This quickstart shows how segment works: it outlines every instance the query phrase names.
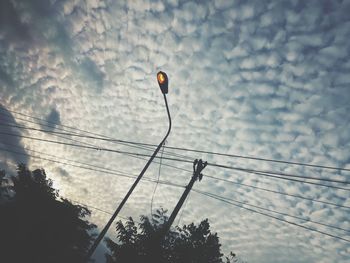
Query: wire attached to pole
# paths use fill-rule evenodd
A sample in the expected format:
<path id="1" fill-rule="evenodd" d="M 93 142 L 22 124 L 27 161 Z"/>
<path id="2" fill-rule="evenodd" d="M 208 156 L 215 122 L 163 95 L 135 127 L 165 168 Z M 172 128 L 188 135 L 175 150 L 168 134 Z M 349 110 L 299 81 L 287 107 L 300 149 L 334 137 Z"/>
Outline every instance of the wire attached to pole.
<path id="1" fill-rule="evenodd" d="M 153 218 L 153 202 L 157 187 L 159 182 L 161 170 L 163 156 L 164 150 L 164 148 L 166 141 L 163 144 L 162 149 L 159 165 L 158 176 L 154 190 L 152 196 L 151 201 L 151 205 L 150 209 L 152 220 Z"/>

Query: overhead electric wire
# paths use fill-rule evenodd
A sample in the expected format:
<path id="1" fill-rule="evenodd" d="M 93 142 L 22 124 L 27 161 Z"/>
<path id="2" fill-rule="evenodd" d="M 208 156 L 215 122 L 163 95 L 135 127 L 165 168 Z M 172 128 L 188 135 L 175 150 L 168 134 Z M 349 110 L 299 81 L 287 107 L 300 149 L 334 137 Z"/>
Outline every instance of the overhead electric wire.
<path id="1" fill-rule="evenodd" d="M 92 165 L 84 163 L 77 161 L 72 160 L 63 158 L 64 157 L 59 157 L 50 154 L 37 151 L 24 147 L 25 149 L 33 152 L 37 152 L 37 153 L 51 156 L 69 161 L 75 162 L 78 163 L 85 165 L 90 166 L 101 168 L 101 167 L 100 167 L 96 165 Z M 164 164 L 164 163 L 161 165 L 174 169 L 192 174 L 192 171 L 187 169 L 183 168 L 168 164 Z M 131 156 L 131 157 L 143 160 L 148 160 L 148 159 L 143 157 L 137 156 L 135 156 L 135 153 L 133 153 L 125 152 L 124 154 Z M 4 142 L 2 142 L 2 144 L 11 146 L 22 149 L 22 147 L 19 147 L 10 143 Z M 152 162 L 159 164 L 161 162 L 155 161 Z M 110 170 L 110 168 L 103 168 L 103 166 L 102 169 L 106 169 Z M 148 157 L 150 156 L 144 155 Z M 0 133 L 1 135 L 1 131 Z M 122 152 L 121 154 L 123 154 Z M 157 156 L 156 158 L 158 158 Z"/>
<path id="2" fill-rule="evenodd" d="M 75 199 L 67 198 L 63 198 L 69 201 L 77 204 L 81 206 L 86 207 L 93 210 L 99 211 L 106 214 L 112 215 L 113 213 L 96 207 L 91 205 L 86 204 L 79 201 L 73 200 Z M 129 220 L 130 218 L 131 217 L 126 217 L 118 215 L 117 217 L 118 217 L 125 220 Z M 132 220 L 140 224 L 142 223 L 137 220 L 133 219 Z"/>
<path id="3" fill-rule="evenodd" d="M 150 208 L 151 216 L 153 219 L 153 203 L 155 195 L 158 185 L 158 183 L 156 183 L 156 184 L 153 191 L 151 199 L 151 203 Z M 161 172 L 162 160 L 163 155 L 164 151 L 164 149 L 165 141 L 162 146 L 162 150 L 161 157 L 159 162 L 159 166 L 158 173 L 157 182 L 159 181 Z"/>
<path id="4" fill-rule="evenodd" d="M 0 134 L 16 137 L 25 138 L 29 139 L 43 142 L 47 142 L 57 144 L 75 147 L 101 151 L 112 152 L 116 153 L 133 155 L 138 156 L 142 156 L 151 157 L 149 156 L 151 155 L 132 152 L 125 151 L 113 149 L 97 146 L 88 146 L 77 144 L 65 142 L 63 142 L 51 140 L 40 138 L 29 136 L 16 134 L 5 132 L 0 132 Z M 163 158 L 163 159 L 180 161 L 189 163 L 193 163 L 190 161 L 179 159 L 164 157 Z M 155 158 L 161 158 L 156 156 Z"/>
<path id="5" fill-rule="evenodd" d="M 342 205 L 326 201 L 319 200 L 299 195 L 291 194 L 283 192 L 265 188 L 241 183 L 227 179 L 223 178 L 215 177 L 216 176 L 205 175 L 205 178 L 208 178 L 220 181 L 222 181 L 230 183 L 247 187 L 259 190 L 273 193 L 281 195 L 289 196 L 291 197 L 298 198 L 306 200 L 313 202 L 321 203 L 327 205 L 335 206 L 336 207 L 350 209 L 350 206 Z"/>
<path id="6" fill-rule="evenodd" d="M 64 198 L 71 202 L 75 203 L 81 206 L 86 207 L 93 210 L 99 211 L 106 214 L 110 215 L 114 214 L 113 213 L 96 207 L 91 205 L 89 205 L 85 203 L 78 201 L 75 200 L 70 198 Z M 130 218 L 135 222 L 139 224 L 143 224 L 140 221 L 136 220 L 135 219 L 131 217 L 127 217 L 118 215 L 117 217 L 126 220 L 130 220 Z"/>
<path id="7" fill-rule="evenodd" d="M 331 179 L 327 178 L 318 177 L 314 177 L 306 176 L 308 177 L 298 175 L 290 174 L 279 172 L 269 171 L 265 171 L 250 169 L 238 167 L 234 167 L 220 164 L 212 163 L 208 163 L 208 165 L 214 166 L 227 169 L 240 170 L 253 173 L 257 172 L 262 173 L 261 175 L 265 174 L 269 174 L 282 176 L 300 178 L 311 180 L 315 180 L 324 181 L 335 183 L 350 184 L 350 181 L 338 180 Z M 86 136 L 73 134 L 60 132 L 51 131 L 40 129 L 29 127 L 15 125 L 1 124 L 0 125 L 2 125 L 19 128 L 30 129 L 43 132 L 58 134 L 59 134 L 82 137 L 86 137 Z M 98 148 L 101 150 L 101 148 L 94 145 L 92 146 Z M 87 136 L 88 138 L 94 137 L 92 136 Z M 186 158 L 187 162 L 192 162 L 187 159 Z M 183 162 L 186 159 L 182 159 Z M 187 156 L 184 157 L 188 158 Z M 103 149 L 104 150 L 107 148 Z"/>
<path id="8" fill-rule="evenodd" d="M 263 171 L 259 170 L 236 167 L 225 165 L 213 163 L 208 163 L 209 166 L 219 167 L 222 168 L 235 170 L 248 172 L 253 173 L 260 173 L 261 175 L 268 174 L 283 176 L 300 178 L 310 180 L 314 180 L 325 181 L 335 183 L 350 184 L 350 181 L 336 180 L 327 178 L 303 176 L 279 172 L 269 171 Z M 14 134 L 2 132 L 0 134 L 8 135 L 10 136 L 21 137 L 30 139 L 43 141 L 53 143 L 63 144 L 65 145 L 78 147 L 89 148 L 89 149 L 105 151 L 121 153 L 132 154 L 138 156 L 150 156 L 145 154 L 134 153 L 111 149 L 107 148 L 103 148 L 96 146 L 85 146 L 74 144 L 49 140 L 23 135 Z M 163 159 L 179 161 L 190 163 L 192 163 L 192 161 L 182 159 L 168 158 Z M 158 158 L 160 157 L 155 157 Z"/>
<path id="9" fill-rule="evenodd" d="M 77 165 L 50 159 L 25 153 L 14 151 L 0 147 L 0 150 L 13 153 L 14 154 L 23 155 L 28 156 L 35 159 L 40 159 L 48 161 L 74 167 L 103 173 L 116 175 L 122 177 L 130 178 L 133 179 L 137 178 L 137 176 L 125 174 L 126 173 L 116 172 L 112 172 L 114 171 L 96 169 L 88 167 Z M 159 184 L 169 185 L 178 187 L 185 188 L 185 186 L 166 181 L 163 181 L 159 180 Z M 144 181 L 153 182 L 157 182 L 157 180 L 145 177 L 143 179 Z M 103 168 L 106 169 L 108 168 Z"/>
<path id="10" fill-rule="evenodd" d="M 342 208 L 350 208 L 349 206 L 341 205 L 325 201 L 318 200 L 301 196 L 299 195 L 294 195 L 269 189 L 254 186 L 245 184 L 222 178 L 212 176 L 208 175 L 205 175 L 206 178 L 208 178 L 216 180 L 223 181 L 234 184 L 249 187 L 256 189 L 274 193 L 282 195 L 294 197 L 307 200 L 309 201 L 321 203 L 326 205 L 330 205 Z M 90 164 L 73 160 L 62 157 L 60 157 L 50 154 L 37 151 L 28 148 L 24 148 L 28 151 L 34 152 L 35 153 L 47 155 L 51 157 L 62 159 L 66 161 L 73 162 L 83 165 L 105 170 L 110 171 L 117 172 L 117 173 L 129 175 L 130 174 L 113 169 Z M 179 168 L 175 166 L 170 166 L 171 168 L 183 170 L 191 174 L 192 174 L 192 171 L 185 169 Z M 19 148 L 21 147 L 19 147 L 10 143 L 3 143 L 3 144 Z M 143 160 L 147 160 L 145 158 L 139 157 L 137 157 Z M 159 162 L 155 162 L 159 164 L 161 163 Z M 164 164 L 162 165 L 166 165 L 168 164 Z"/>
<path id="11" fill-rule="evenodd" d="M 251 156 L 247 156 L 234 154 L 228 154 L 210 151 L 198 150 L 180 147 L 167 146 L 165 147 L 169 149 L 178 150 L 192 152 L 198 153 L 215 155 L 228 157 L 244 159 L 260 161 L 279 163 L 283 164 L 294 165 L 316 168 L 335 170 L 344 171 L 349 171 L 350 173 L 350 168 L 345 168 L 330 166 L 312 164 L 308 163 L 296 162 L 282 160 L 263 158 Z"/>
<path id="12" fill-rule="evenodd" d="M 293 182 L 308 184 L 313 185 L 324 187 L 347 191 L 350 191 L 350 188 L 346 188 L 338 186 L 331 185 L 314 182 L 312 182 L 304 181 L 292 178 L 288 178 L 279 176 L 266 173 L 256 172 L 255 172 L 241 171 L 246 173 L 258 175 L 265 176 L 269 178 L 273 178 L 290 181 Z"/>
<path id="13" fill-rule="evenodd" d="M 88 205 L 84 203 L 74 200 L 70 198 L 63 198 L 66 199 L 71 202 L 73 202 L 81 206 L 89 208 L 95 210 L 102 212 L 106 214 L 107 214 L 111 215 L 112 213 L 96 207 L 94 206 Z M 117 216 L 124 219 L 128 219 L 126 218 L 121 216 Z"/>
<path id="14" fill-rule="evenodd" d="M 326 169 L 344 171 L 350 171 L 350 168 L 344 168 L 331 166 L 321 165 L 306 163 L 289 161 L 273 159 L 257 157 L 252 156 L 248 156 L 233 154 L 228 154 L 211 151 L 198 150 L 181 147 L 166 146 L 166 148 L 170 149 L 183 151 L 200 153 L 207 154 L 222 156 L 236 158 L 248 159 L 253 160 L 279 163 L 291 165 L 295 165 L 308 167 Z M 59 125 L 66 128 L 76 130 L 93 135 L 101 136 L 106 138 L 108 138 L 112 141 L 126 142 L 130 144 L 144 145 L 149 146 L 156 146 L 155 144 L 143 143 L 134 142 L 114 139 L 100 134 L 84 130 L 78 128 L 56 123 L 50 122 L 46 120 L 26 114 L 21 113 L 16 111 L 8 110 L 7 111 L 30 118 L 51 123 L 55 125 Z"/>
<path id="15" fill-rule="evenodd" d="M 283 172 L 263 171 L 257 170 L 238 167 L 234 167 L 225 165 L 212 163 L 208 163 L 208 165 L 214 166 L 222 168 L 229 169 L 254 173 L 258 172 L 262 174 L 259 175 L 269 174 L 290 177 L 300 178 L 304 179 L 313 180 L 325 181 L 335 183 L 350 184 L 350 181 L 338 180 L 331 179 L 327 178 L 318 177 L 302 176 L 292 174 L 282 173 Z M 40 129 L 25 127 L 20 126 L 16 125 L 6 125 L 12 127 L 30 129 L 51 133 L 58 134 L 72 135 L 75 136 L 74 134 L 65 133 L 50 131 Z M 93 147 L 94 148 L 98 148 L 98 150 L 103 150 L 99 147 L 94 145 L 88 144 L 88 145 Z M 7 124 L 0 124 L 1 125 L 5 125 Z M 132 153 L 126 153 L 129 154 L 134 154 Z M 30 138 L 33 139 L 35 138 Z M 192 161 L 187 161 L 190 162 Z"/>
<path id="16" fill-rule="evenodd" d="M 240 208 L 245 210 L 272 218 L 285 223 L 303 228 L 307 230 L 308 230 L 322 234 L 333 238 L 348 242 L 350 242 L 350 240 L 339 236 L 335 235 L 313 228 L 306 226 L 290 221 L 281 218 L 262 212 L 249 208 L 242 206 L 244 205 L 239 205 L 225 199 L 213 196 L 212 194 L 203 192 L 193 189 L 191 190 L 202 195 L 218 200 L 229 204 Z"/>
<path id="17" fill-rule="evenodd" d="M 266 208 L 248 203 L 249 202 L 244 202 L 240 201 L 230 198 L 224 197 L 214 194 L 206 192 L 206 194 L 209 194 L 215 197 L 223 199 L 234 202 L 239 204 L 248 206 L 256 208 L 273 213 L 280 215 L 289 217 L 307 222 L 308 222 L 326 227 L 335 229 L 343 231 L 350 233 L 350 231 L 349 229 L 345 229 L 337 226 L 331 225 L 321 222 L 313 221 L 313 220 L 297 216 L 292 215 L 282 212 L 277 211 L 272 209 Z M 200 193 L 205 193 L 205 192 L 195 189 L 191 189 L 194 191 Z"/>
<path id="18" fill-rule="evenodd" d="M 0 125 L 0 126 L 4 126 L 9 127 L 23 129 L 29 129 L 25 126 L 21 126 L 16 123 L 12 122 L 9 123 L 13 123 L 15 124 L 10 124 L 1 122 Z M 57 137 L 64 139 L 69 140 L 83 144 L 92 146 L 94 144 L 92 144 L 85 142 L 79 141 L 72 138 L 61 136 L 61 135 L 57 133 L 58 134 L 52 134 L 55 135 Z M 41 123 L 39 123 L 24 119 L 20 118 L 18 118 L 16 119 L 22 120 L 26 122 L 35 123 L 33 124 L 45 126 L 54 129 L 60 129 L 53 126 Z M 49 130 L 46 130 L 48 133 L 52 131 Z M 0 112 L 0 115 L 4 115 L 4 114 Z M 9 116 L 5 115 L 5 117 L 9 118 Z M 31 128 L 30 126 L 29 130 Z"/>
<path id="19" fill-rule="evenodd" d="M 245 207 L 241 205 L 238 205 L 226 200 L 225 197 L 221 197 L 217 196 L 214 194 L 193 189 L 192 188 L 193 191 L 210 197 L 219 200 L 250 211 L 254 212 L 273 218 L 293 225 L 302 227 L 302 228 L 317 232 L 328 236 L 340 239 L 345 241 L 350 242 L 350 240 L 345 239 L 313 228 L 311 228 L 292 222 L 283 219 L 264 213 L 248 208 Z M 118 174 L 111 172 L 79 166 L 66 163 L 55 160 L 51 160 L 49 159 L 18 152 L 0 148 L 0 150 L 2 150 L 10 152 L 17 154 L 21 154 L 29 156 L 33 158 L 37 158 L 46 160 L 71 166 L 95 171 L 105 173 L 111 174 L 115 174 L 119 176 L 131 178 L 135 179 L 135 176 L 130 176 Z M 185 188 L 185 186 L 165 181 L 159 181 L 159 184 L 163 184 L 171 186 Z M 143 178 L 143 180 L 155 183 L 156 181 L 149 178 Z"/>
<path id="20" fill-rule="evenodd" d="M 336 186 L 332 185 L 326 185 L 318 183 L 306 181 L 302 181 L 291 178 L 283 177 L 288 174 L 283 174 L 275 172 L 262 171 L 256 170 L 237 167 L 232 167 L 224 165 L 214 164 L 208 163 L 208 165 L 240 171 L 269 177 L 282 179 L 297 182 L 322 186 L 338 189 L 345 190 L 350 190 L 350 189 Z M 102 148 L 94 146 L 87 146 L 76 144 L 56 141 L 38 138 L 29 136 L 14 134 L 12 133 L 0 132 L 2 134 L 17 137 L 25 138 L 39 141 L 52 143 L 89 149 L 101 151 L 114 152 L 114 153 L 125 154 L 132 156 L 144 156 L 148 157 L 151 155 L 130 152 L 113 149 L 107 148 Z M 329 182 L 333 180 L 325 178 L 310 178 L 305 176 L 293 175 L 289 175 L 289 177 L 295 177 L 302 178 L 308 180 L 325 180 Z M 174 161 L 189 163 L 192 163 L 192 161 L 167 157 L 163 157 L 163 159 Z M 350 182 L 344 181 L 332 181 L 335 183 L 339 183 L 350 184 Z M 161 158 L 156 156 L 155 158 Z"/>
<path id="21" fill-rule="evenodd" d="M 290 174 L 281 172 L 268 171 L 251 169 L 247 168 L 236 167 L 220 164 L 212 163 L 208 163 L 208 166 L 210 166 L 222 168 L 248 172 L 254 173 L 269 174 L 281 176 L 290 177 L 300 178 L 304 179 L 313 180 L 324 181 L 328 182 L 346 184 L 350 184 L 350 181 L 338 180 L 320 177 L 303 176 L 299 175 Z"/>
<path id="22" fill-rule="evenodd" d="M 145 146 L 141 144 L 136 144 L 130 143 L 126 141 L 110 139 L 108 137 L 102 138 L 99 137 L 82 135 L 77 133 L 66 132 L 65 130 L 58 127 L 56 127 L 45 125 L 47 126 L 55 129 L 65 131 L 63 132 L 58 132 L 60 131 L 41 129 L 33 127 L 29 127 L 22 125 L 18 125 L 17 123 L 13 124 L 4 123 L 0 123 L 0 126 L 4 126 L 22 129 L 31 130 L 42 132 L 50 134 L 73 141 L 92 146 L 96 146 L 95 145 L 79 141 L 76 140 L 68 137 L 63 137 L 58 135 L 70 136 L 82 138 L 95 139 L 118 144 L 126 146 L 145 150 L 153 152 L 155 150 L 149 146 Z M 170 152 L 165 152 L 164 154 L 166 155 L 183 158 L 189 159 L 191 157 Z M 37 123 L 35 124 L 39 125 L 43 124 Z M 26 121 L 26 120 L 21 119 L 21 120 Z"/>
<path id="23" fill-rule="evenodd" d="M 25 150 L 28 151 L 35 153 L 41 154 L 42 155 L 46 155 L 57 159 L 61 159 L 66 161 L 76 163 L 87 166 L 91 167 L 115 172 L 126 175 L 130 175 L 131 174 L 127 173 L 121 171 L 106 167 L 99 166 L 95 164 L 91 164 L 78 161 L 69 159 L 67 158 L 58 156 L 43 152 L 30 149 L 31 148 L 24 147 Z M 23 148 L 10 143 L 3 143 L 1 144 L 7 145 L 18 148 L 22 149 Z M 13 153 L 24 155 L 26 154 L 13 151 Z M 34 156 L 37 158 L 39 158 L 39 156 Z M 137 175 L 133 175 L 136 177 L 137 177 Z M 54 160 L 49 160 L 51 161 L 53 161 Z M 6 151 L 8 151 L 7 148 Z M 67 163 L 62 163 L 65 164 Z M 50 159 L 46 159 L 48 160 Z"/>

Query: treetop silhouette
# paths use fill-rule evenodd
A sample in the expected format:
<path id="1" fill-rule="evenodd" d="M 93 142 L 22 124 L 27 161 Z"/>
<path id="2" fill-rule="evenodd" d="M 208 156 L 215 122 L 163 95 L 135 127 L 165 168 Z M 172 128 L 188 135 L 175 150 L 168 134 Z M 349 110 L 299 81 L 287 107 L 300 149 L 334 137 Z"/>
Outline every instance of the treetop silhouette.
<path id="1" fill-rule="evenodd" d="M 90 211 L 85 207 L 78 205 L 74 205 L 66 199 L 59 198 L 59 192 L 52 187 L 52 180 L 47 178 L 44 169 L 38 169 L 30 172 L 25 165 L 19 164 L 17 170 L 17 176 L 6 178 L 4 170 L 1 172 L 0 205 L 0 261 L 8 263 L 64 263 L 77 263 L 81 262 L 91 242 L 92 237 L 89 232 L 95 228 L 95 226 L 83 218 L 90 215 Z"/>

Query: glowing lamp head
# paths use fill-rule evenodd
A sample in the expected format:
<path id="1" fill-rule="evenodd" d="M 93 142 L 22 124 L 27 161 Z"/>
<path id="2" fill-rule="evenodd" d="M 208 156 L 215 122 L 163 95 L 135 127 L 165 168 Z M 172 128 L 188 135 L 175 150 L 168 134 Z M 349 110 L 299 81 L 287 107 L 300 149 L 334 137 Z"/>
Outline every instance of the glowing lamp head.
<path id="1" fill-rule="evenodd" d="M 157 80 L 161 90 L 163 94 L 167 94 L 168 92 L 168 78 L 166 73 L 161 71 L 160 70 L 157 74 Z"/>
<path id="2" fill-rule="evenodd" d="M 164 77 L 163 73 L 159 72 L 157 76 L 158 80 L 159 83 L 162 84 L 165 82 L 165 75 Z"/>

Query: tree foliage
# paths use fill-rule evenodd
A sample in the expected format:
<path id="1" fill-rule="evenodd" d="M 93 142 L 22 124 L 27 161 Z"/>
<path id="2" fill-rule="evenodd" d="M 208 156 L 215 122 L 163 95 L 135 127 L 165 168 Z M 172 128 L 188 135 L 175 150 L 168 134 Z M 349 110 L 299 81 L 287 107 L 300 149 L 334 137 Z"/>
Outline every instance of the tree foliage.
<path id="1" fill-rule="evenodd" d="M 59 194 L 57 190 L 53 188 L 53 181 L 47 178 L 44 169 L 38 169 L 30 172 L 23 164 L 18 165 L 17 176 L 7 179 L 3 170 L 0 175 L 0 262 L 13 263 L 64 263 L 77 263 L 81 262 L 91 242 L 91 238 L 89 231 L 96 227 L 84 219 L 91 212 L 86 208 L 78 205 L 74 205 L 66 199 L 59 198 Z"/>
<path id="2" fill-rule="evenodd" d="M 172 229 L 165 237 L 161 237 L 163 224 L 167 221 L 166 210 L 160 209 L 150 219 L 146 216 L 141 216 L 141 223 L 136 223 L 131 217 L 124 223 L 120 221 L 116 223 L 117 243 L 110 239 L 106 239 L 106 243 L 111 253 L 106 255 L 107 263 L 145 262 L 187 263 L 227 263 L 236 262 L 235 254 L 231 253 L 229 257 L 224 257 L 220 250 L 221 245 L 217 234 L 210 231 L 210 226 L 207 219 L 203 220 L 198 226 L 193 223 Z"/>

